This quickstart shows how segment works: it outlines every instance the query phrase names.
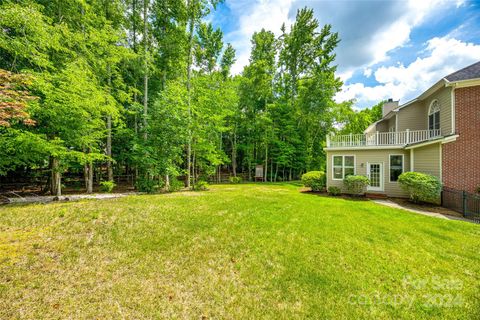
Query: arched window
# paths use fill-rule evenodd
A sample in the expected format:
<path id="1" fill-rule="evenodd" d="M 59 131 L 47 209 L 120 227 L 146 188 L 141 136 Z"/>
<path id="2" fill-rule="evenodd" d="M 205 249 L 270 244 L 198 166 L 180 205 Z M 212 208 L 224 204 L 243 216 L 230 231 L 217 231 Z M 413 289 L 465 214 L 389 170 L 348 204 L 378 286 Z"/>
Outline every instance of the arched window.
<path id="1" fill-rule="evenodd" d="M 440 129 L 440 106 L 437 100 L 435 100 L 430 104 L 428 116 L 429 130 L 436 130 Z"/>

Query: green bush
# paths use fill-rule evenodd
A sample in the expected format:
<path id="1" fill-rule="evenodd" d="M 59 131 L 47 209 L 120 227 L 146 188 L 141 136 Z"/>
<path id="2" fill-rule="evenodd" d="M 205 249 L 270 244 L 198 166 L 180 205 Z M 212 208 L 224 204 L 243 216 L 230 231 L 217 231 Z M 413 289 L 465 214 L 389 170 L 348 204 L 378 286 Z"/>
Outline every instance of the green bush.
<path id="1" fill-rule="evenodd" d="M 328 189 L 328 194 L 332 196 L 337 196 L 341 194 L 341 189 L 337 187 L 334 186 L 330 186 Z"/>
<path id="2" fill-rule="evenodd" d="M 324 189 L 326 184 L 325 173 L 322 171 L 311 171 L 304 174 L 303 174 L 301 179 L 304 186 L 306 187 L 310 187 L 312 191 L 320 191 Z"/>
<path id="3" fill-rule="evenodd" d="M 202 180 L 198 180 L 194 186 L 193 185 L 193 190 L 198 191 L 204 191 L 208 190 L 209 185 L 206 181 Z"/>
<path id="4" fill-rule="evenodd" d="M 479 185 L 476 190 L 477 193 L 480 193 L 480 185 Z"/>
<path id="5" fill-rule="evenodd" d="M 242 178 L 237 176 L 233 176 L 229 177 L 229 179 L 230 183 L 235 184 L 241 183 L 242 182 Z"/>
<path id="6" fill-rule="evenodd" d="M 111 193 L 115 187 L 117 185 L 112 181 L 104 181 L 100 182 L 100 189 L 102 192 Z"/>
<path id="7" fill-rule="evenodd" d="M 175 178 L 174 178 L 170 180 L 170 184 L 167 190 L 169 192 L 175 192 L 180 190 L 184 188 L 185 187 L 184 182 L 179 180 Z"/>
<path id="8" fill-rule="evenodd" d="M 143 192 L 150 193 L 154 193 L 158 191 L 160 187 L 158 184 L 158 181 L 156 181 L 152 179 L 141 178 L 137 180 L 136 186 L 138 190 L 138 191 Z"/>
<path id="9" fill-rule="evenodd" d="M 404 190 L 409 194 L 411 201 L 416 202 L 414 203 L 423 202 L 438 203 L 439 201 L 442 187 L 440 180 L 436 177 L 431 175 L 417 172 L 406 172 L 399 175 L 398 181 L 402 188 Z"/>
<path id="10" fill-rule="evenodd" d="M 365 176 L 359 175 L 351 175 L 346 177 L 343 181 L 344 186 L 347 192 L 354 195 L 361 195 L 365 193 L 367 187 L 370 183 L 369 179 Z"/>

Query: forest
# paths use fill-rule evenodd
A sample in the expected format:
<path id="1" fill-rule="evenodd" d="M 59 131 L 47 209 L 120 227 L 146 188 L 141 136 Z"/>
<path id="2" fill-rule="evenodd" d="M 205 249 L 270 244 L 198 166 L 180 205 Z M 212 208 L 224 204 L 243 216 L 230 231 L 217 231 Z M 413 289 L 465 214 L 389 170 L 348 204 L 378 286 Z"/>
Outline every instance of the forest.
<path id="1" fill-rule="evenodd" d="M 59 195 L 68 187 L 92 193 L 103 180 L 134 186 L 139 191 L 172 190 L 179 187 L 193 188 L 201 181 L 220 182 L 232 177 L 245 180 L 254 179 L 256 165 L 263 165 L 264 181 L 281 181 L 297 179 L 305 171 L 325 168 L 325 135 L 335 132 L 356 134 L 381 117 L 380 103 L 370 109 L 355 112 L 354 101 L 337 103 L 334 98 L 343 85 L 336 73 L 335 51 L 340 40 L 332 25 L 321 25 L 310 8 L 299 9 L 293 24 L 277 30 L 259 30 L 252 35 L 249 63 L 240 74 L 232 74 L 231 69 L 236 60 L 236 49 L 229 43 L 225 43 L 222 30 L 213 26 L 209 17 L 222 1 L 215 0 L 0 0 L 0 186 L 36 185 L 41 192 Z"/>

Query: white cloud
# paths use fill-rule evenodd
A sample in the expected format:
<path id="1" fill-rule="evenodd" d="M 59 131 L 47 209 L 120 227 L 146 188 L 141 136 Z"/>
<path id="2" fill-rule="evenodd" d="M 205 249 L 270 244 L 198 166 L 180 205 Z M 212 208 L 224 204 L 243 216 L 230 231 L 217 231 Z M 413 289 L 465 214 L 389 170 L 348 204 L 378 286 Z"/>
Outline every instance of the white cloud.
<path id="1" fill-rule="evenodd" d="M 300 0 L 227 0 L 226 5 L 230 8 L 231 16 L 238 19 L 238 27 L 235 31 L 227 33 L 225 37 L 226 42 L 231 42 L 237 52 L 237 60 L 232 69 L 233 74 L 239 74 L 248 62 L 251 46 L 250 39 L 254 32 L 264 28 L 273 32 L 278 36 L 283 22 L 288 26 L 293 22 L 297 9 L 306 6 L 314 9 L 314 13 L 321 24 L 332 24 L 333 30 L 338 31 L 341 39 L 337 52 L 336 62 L 339 67 L 339 75 L 343 80 L 347 80 L 353 75 L 355 70 L 366 68 L 388 59 L 388 53 L 397 48 L 404 46 L 409 42 L 412 29 L 421 24 L 432 13 L 462 4 L 462 0 L 457 1 L 443 0 L 373 1 L 342 1 L 328 0 L 322 1 Z"/>
<path id="2" fill-rule="evenodd" d="M 248 64 L 251 47 L 251 37 L 255 31 L 259 31 L 263 28 L 274 33 L 278 36 L 280 33 L 281 24 L 285 22 L 288 27 L 292 23 L 288 16 L 293 0 L 237 0 L 227 0 L 227 4 L 232 12 L 232 15 L 238 17 L 238 29 L 225 35 L 226 42 L 231 42 L 236 50 L 236 62 L 232 68 L 232 73 L 237 74 L 241 72 L 244 66 Z"/>
<path id="3" fill-rule="evenodd" d="M 409 43 L 412 30 L 423 23 L 433 14 L 443 12 L 449 8 L 455 8 L 455 2 L 448 0 L 418 0 L 396 1 L 342 1 L 321 1 L 295 0 L 292 10 L 303 6 L 314 7 L 315 15 L 322 24 L 328 23 L 332 25 L 333 30 L 339 32 L 341 41 L 337 50 L 337 60 L 339 73 L 344 75 L 353 74 L 356 70 L 360 70 L 388 60 L 391 51 L 404 46 Z"/>
<path id="4" fill-rule="evenodd" d="M 428 54 L 422 58 L 418 58 L 409 65 L 399 64 L 398 66 L 382 67 L 375 70 L 374 75 L 376 81 L 380 83 L 378 86 L 368 87 L 361 83 L 356 83 L 344 85 L 343 89 L 336 97 L 336 101 L 343 101 L 352 99 L 356 99 L 360 105 L 372 105 L 381 100 L 389 98 L 400 99 L 405 102 L 415 97 L 442 78 L 455 71 L 480 60 L 480 46 L 472 43 L 467 43 L 447 36 L 440 38 L 436 37 L 427 41 L 424 53 Z"/>

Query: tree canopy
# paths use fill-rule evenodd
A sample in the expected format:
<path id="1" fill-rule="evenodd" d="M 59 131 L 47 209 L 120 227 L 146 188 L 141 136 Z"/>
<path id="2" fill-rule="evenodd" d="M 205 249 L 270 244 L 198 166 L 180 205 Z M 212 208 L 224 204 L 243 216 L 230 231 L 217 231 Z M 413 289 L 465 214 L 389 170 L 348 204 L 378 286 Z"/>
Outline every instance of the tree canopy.
<path id="1" fill-rule="evenodd" d="M 296 179 L 307 170 L 322 169 L 325 165 L 323 148 L 326 135 L 334 131 L 359 132 L 379 117 L 379 106 L 359 112 L 352 111 L 352 102 L 337 104 L 334 99 L 342 84 L 336 75 L 335 50 L 340 38 L 331 25 L 321 26 L 311 8 L 300 9 L 291 27 L 282 26 L 279 38 L 272 31 L 261 29 L 252 35 L 250 60 L 241 73 L 233 76 L 232 67 L 237 59 L 234 45 L 224 42 L 223 31 L 207 21 L 207 17 L 223 1 L 213 0 L 97 0 L 77 1 L 18 0 L 0 2 L 0 158 L 0 176 L 38 177 L 43 190 L 60 195 L 63 182 L 79 180 L 88 193 L 103 180 L 125 179 L 141 190 L 167 189 L 181 178 L 188 187 L 202 180 L 220 180 L 224 177 L 241 175 L 246 179 L 253 179 L 256 165 L 264 165 L 264 180 L 272 181 Z"/>

